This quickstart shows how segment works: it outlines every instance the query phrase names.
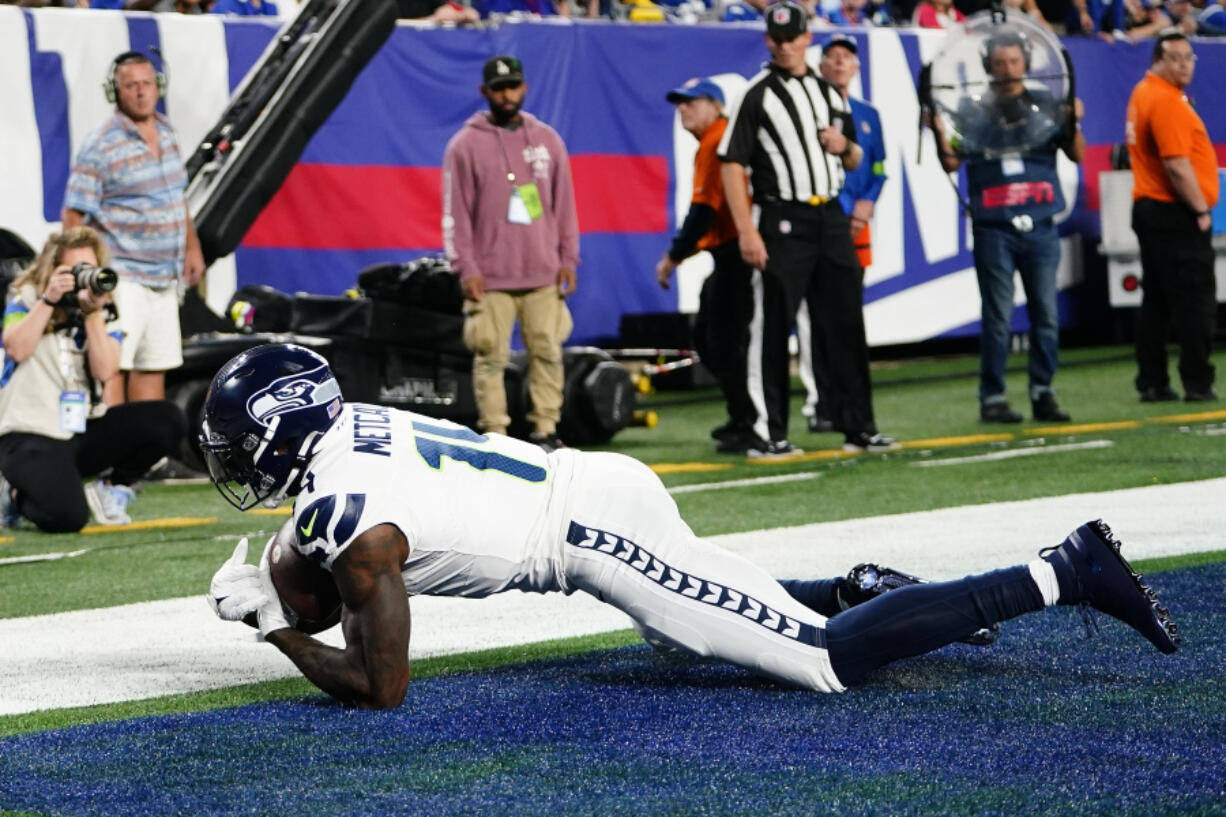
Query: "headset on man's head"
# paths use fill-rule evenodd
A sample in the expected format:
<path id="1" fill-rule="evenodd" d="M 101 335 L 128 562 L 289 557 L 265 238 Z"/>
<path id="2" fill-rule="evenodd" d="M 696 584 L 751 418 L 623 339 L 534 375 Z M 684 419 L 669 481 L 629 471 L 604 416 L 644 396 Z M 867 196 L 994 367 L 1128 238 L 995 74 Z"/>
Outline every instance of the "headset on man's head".
<path id="1" fill-rule="evenodd" d="M 991 58 L 994 51 L 999 48 L 1006 47 L 1017 47 L 1021 49 L 1024 59 L 1025 69 L 1028 73 L 1031 69 L 1032 45 L 1029 39 L 1024 33 L 1012 29 L 1008 29 L 993 34 L 985 40 L 980 52 L 983 67 L 986 73 L 991 74 Z"/>
<path id="2" fill-rule="evenodd" d="M 155 81 L 159 97 L 164 97 L 167 89 L 167 78 L 164 71 L 158 70 L 150 56 L 140 51 L 127 51 L 116 56 L 109 66 L 108 73 L 102 84 L 106 100 L 113 105 L 118 99 L 117 72 L 122 65 L 133 63 L 146 63 L 155 68 Z"/>

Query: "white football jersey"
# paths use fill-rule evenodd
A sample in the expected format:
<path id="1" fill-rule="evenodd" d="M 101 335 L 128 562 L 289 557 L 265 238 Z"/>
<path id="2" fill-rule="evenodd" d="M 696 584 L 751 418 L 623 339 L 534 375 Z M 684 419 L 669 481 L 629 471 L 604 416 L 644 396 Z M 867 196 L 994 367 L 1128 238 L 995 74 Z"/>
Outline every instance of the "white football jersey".
<path id="1" fill-rule="evenodd" d="M 296 498 L 293 511 L 300 552 L 330 570 L 335 561 L 360 534 L 382 523 L 394 524 L 406 537 L 410 551 L 403 575 L 410 594 L 483 596 L 509 589 L 541 591 L 565 589 L 561 573 L 561 501 L 551 501 L 570 480 L 572 451 L 548 455 L 537 446 L 505 436 L 480 434 L 458 424 L 392 408 L 347 402 L 337 423 L 326 433 L 304 479 L 303 492 Z"/>

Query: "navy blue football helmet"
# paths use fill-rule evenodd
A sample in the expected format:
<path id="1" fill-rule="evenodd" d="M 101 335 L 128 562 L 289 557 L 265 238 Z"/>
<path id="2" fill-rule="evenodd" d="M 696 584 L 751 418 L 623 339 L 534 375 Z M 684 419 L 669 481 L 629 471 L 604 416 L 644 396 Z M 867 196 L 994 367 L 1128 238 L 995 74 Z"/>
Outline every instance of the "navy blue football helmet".
<path id="1" fill-rule="evenodd" d="M 242 352 L 222 367 L 211 384 L 204 403 L 204 420 L 198 441 L 212 480 L 224 498 L 241 511 L 260 503 L 273 508 L 302 489 L 300 483 L 319 441 L 338 419 L 343 403 L 339 386 L 324 357 L 300 346 L 288 344 L 267 344 Z"/>

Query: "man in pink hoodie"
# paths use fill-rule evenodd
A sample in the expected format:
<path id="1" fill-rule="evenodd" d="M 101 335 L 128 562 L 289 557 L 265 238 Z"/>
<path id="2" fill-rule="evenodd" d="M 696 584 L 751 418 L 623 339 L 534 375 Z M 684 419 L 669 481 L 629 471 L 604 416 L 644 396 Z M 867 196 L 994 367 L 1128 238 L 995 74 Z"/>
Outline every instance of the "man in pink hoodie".
<path id="1" fill-rule="evenodd" d="M 474 353 L 473 380 L 481 430 L 505 434 L 509 424 L 504 379 L 512 330 L 517 319 L 529 358 L 530 419 L 534 428 L 530 439 L 550 452 L 561 446 L 555 430 L 561 414 L 564 375 L 561 346 L 573 329 L 564 298 L 575 291 L 578 256 L 578 226 L 567 150 L 558 133 L 537 118 L 520 110 L 526 93 L 522 64 L 515 56 L 496 56 L 485 63 L 481 90 L 490 112 L 476 112 L 449 142 L 444 155 L 443 196 L 443 235 L 446 254 L 460 280 L 465 299 L 464 343 Z"/>

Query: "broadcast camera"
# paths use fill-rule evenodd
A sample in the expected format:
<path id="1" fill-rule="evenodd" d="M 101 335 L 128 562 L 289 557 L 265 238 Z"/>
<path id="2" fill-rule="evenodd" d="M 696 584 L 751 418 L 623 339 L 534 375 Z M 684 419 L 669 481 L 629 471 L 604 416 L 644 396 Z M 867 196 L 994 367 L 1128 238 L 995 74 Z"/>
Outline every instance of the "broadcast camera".
<path id="1" fill-rule="evenodd" d="M 96 267 L 87 263 L 77 263 L 71 270 L 75 283 L 73 291 L 64 294 L 61 298 L 61 303 L 66 306 L 78 306 L 77 292 L 82 289 L 90 289 L 94 294 L 99 295 L 114 290 L 118 282 L 118 274 L 113 270 L 106 267 Z"/>

